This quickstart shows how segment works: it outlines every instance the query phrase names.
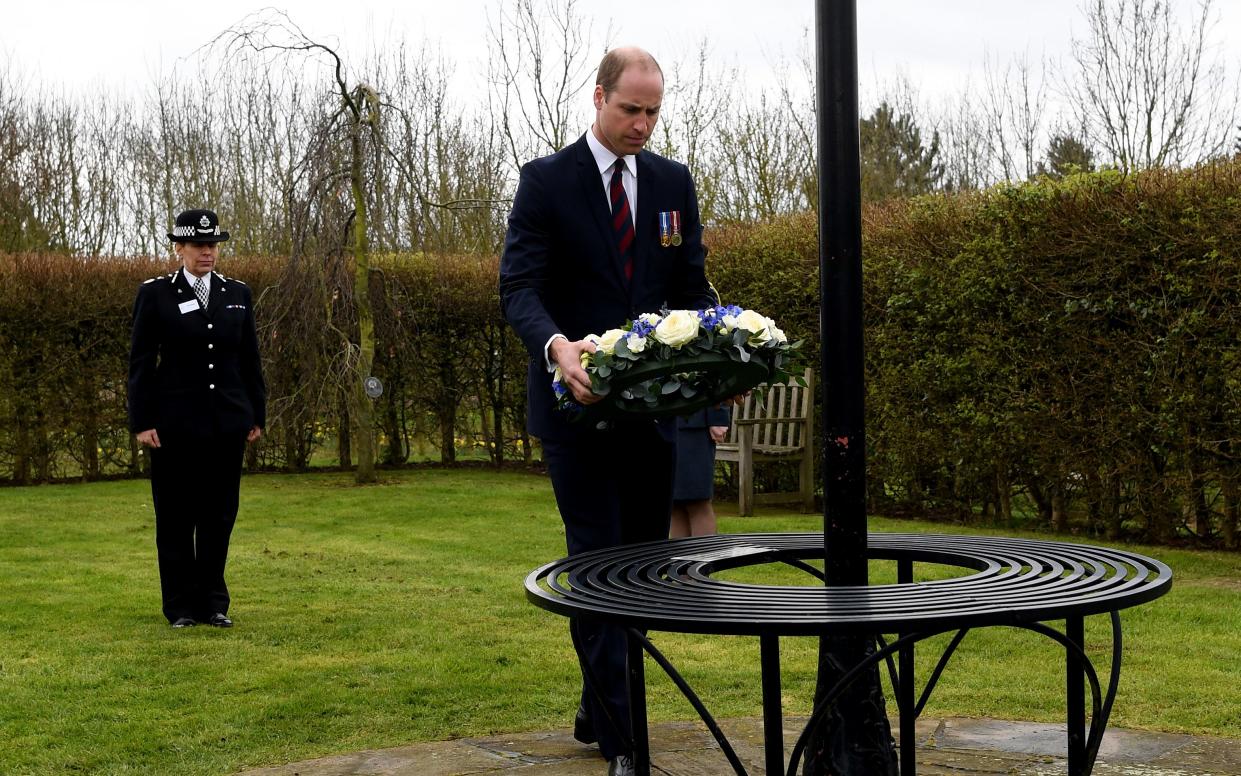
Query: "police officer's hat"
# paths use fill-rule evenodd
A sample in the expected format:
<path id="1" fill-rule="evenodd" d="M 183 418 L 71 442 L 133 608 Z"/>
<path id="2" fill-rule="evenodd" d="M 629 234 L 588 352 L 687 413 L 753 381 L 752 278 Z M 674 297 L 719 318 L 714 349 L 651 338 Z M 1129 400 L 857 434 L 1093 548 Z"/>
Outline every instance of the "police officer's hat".
<path id="1" fill-rule="evenodd" d="M 167 233 L 168 238 L 175 242 L 198 243 L 214 243 L 229 240 L 229 233 L 220 229 L 218 217 L 214 211 L 203 209 L 184 210 L 178 215 L 172 232 Z"/>

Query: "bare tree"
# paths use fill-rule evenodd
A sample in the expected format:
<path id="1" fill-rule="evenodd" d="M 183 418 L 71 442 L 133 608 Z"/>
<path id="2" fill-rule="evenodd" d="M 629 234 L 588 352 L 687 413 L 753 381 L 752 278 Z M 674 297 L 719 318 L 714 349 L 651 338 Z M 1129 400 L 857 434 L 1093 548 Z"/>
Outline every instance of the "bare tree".
<path id="1" fill-rule="evenodd" d="M 807 201 L 811 209 L 818 210 L 818 161 L 816 76 L 811 31 L 807 27 L 802 34 L 794 66 L 778 64 L 777 69 L 781 106 L 789 119 L 791 134 L 790 142 L 798 165 L 795 184 Z"/>
<path id="2" fill-rule="evenodd" d="M 660 154 L 681 159 L 693 172 L 698 173 L 704 151 L 724 110 L 731 103 L 730 86 L 736 83 L 738 73 L 735 67 L 713 67 L 709 41 L 702 37 L 688 59 L 677 58 L 669 67 L 670 75 L 666 80 L 664 99 L 657 128 L 659 141 L 656 147 Z"/>
<path id="3" fill-rule="evenodd" d="M 985 120 L 968 82 L 958 96 L 942 105 L 935 125 L 939 128 L 942 140 L 944 171 L 942 183 L 945 190 L 954 192 L 980 189 L 995 182 L 993 153 L 984 133 L 979 132 L 979 127 L 984 125 Z"/>
<path id="4" fill-rule="evenodd" d="M 222 46 L 225 61 L 250 52 L 263 58 L 273 54 L 283 56 L 300 53 L 327 57 L 331 64 L 336 106 L 319 128 L 319 139 L 334 148 L 315 148 L 331 159 L 340 154 L 341 165 L 326 169 L 318 182 L 327 189 L 347 184 L 351 209 L 346 215 L 352 259 L 349 284 L 335 288 L 335 298 L 345 297 L 352 305 L 357 333 L 336 327 L 343 348 L 344 364 L 350 378 L 341 386 L 350 421 L 350 441 L 357 451 L 356 481 L 362 484 L 376 480 L 373 405 L 365 390 L 365 381 L 371 374 L 375 351 L 374 315 L 370 296 L 371 281 L 367 168 L 381 140 L 380 103 L 377 89 L 364 82 L 349 83 L 344 62 L 334 49 L 312 39 L 283 12 L 269 10 L 218 37 L 214 45 Z"/>
<path id="5" fill-rule="evenodd" d="M 1223 57 L 1210 59 L 1211 0 L 1201 0 L 1187 31 L 1177 22 L 1171 0 L 1087 0 L 1083 6 L 1089 30 L 1086 38 L 1072 40 L 1072 70 L 1062 78 L 1064 91 L 1071 104 L 1077 124 L 1085 128 L 1087 141 L 1122 171 L 1189 164 L 1224 152 L 1237 114 L 1237 85 L 1230 90 Z"/>
<path id="6" fill-rule="evenodd" d="M 789 115 L 777 104 L 769 103 L 765 95 L 761 95 L 756 104 L 743 103 L 726 113 L 719 122 L 711 149 L 710 162 L 718 172 L 718 190 L 712 193 L 714 219 L 723 221 L 742 222 L 769 219 L 777 215 L 810 209 L 805 186 L 800 185 L 804 159 L 803 150 L 797 144 L 797 134 L 791 130 Z"/>
<path id="7" fill-rule="evenodd" d="M 385 108 L 389 113 L 388 141 L 383 150 L 390 170 L 377 169 L 376 189 L 388 192 L 376 222 L 378 234 L 387 249 L 407 249 L 454 253 L 486 253 L 496 250 L 511 200 L 505 196 L 507 177 L 501 138 L 485 110 L 468 115 L 449 100 L 451 63 L 425 46 L 414 60 L 400 55 L 391 60 L 396 63 L 385 74 Z"/>
<path id="8" fill-rule="evenodd" d="M 0 65 L 0 251 L 19 252 L 44 247 L 47 239 L 45 231 L 35 217 L 21 174 L 22 161 L 28 146 L 29 123 L 21 105 L 27 89 L 7 58 Z"/>
<path id="9" fill-rule="evenodd" d="M 1027 54 L 1015 58 L 1000 72 L 997 65 L 989 58 L 985 60 L 984 69 L 985 88 L 983 108 L 985 119 L 986 135 L 990 146 L 992 158 L 998 165 L 1003 180 L 1027 180 L 1035 175 L 1044 120 L 1047 112 L 1047 66 L 1045 60 L 1041 60 L 1037 67 L 1031 65 Z"/>
<path id="10" fill-rule="evenodd" d="M 488 77 L 493 120 L 503 138 L 514 172 L 528 159 L 562 149 L 579 129 L 582 109 L 581 90 L 590 84 L 595 64 L 590 53 L 593 24 L 583 22 L 577 9 L 577 0 L 518 0 L 507 7 L 499 3 L 497 20 L 488 19 L 489 50 Z M 597 53 L 601 57 L 611 37 L 609 28 Z"/>

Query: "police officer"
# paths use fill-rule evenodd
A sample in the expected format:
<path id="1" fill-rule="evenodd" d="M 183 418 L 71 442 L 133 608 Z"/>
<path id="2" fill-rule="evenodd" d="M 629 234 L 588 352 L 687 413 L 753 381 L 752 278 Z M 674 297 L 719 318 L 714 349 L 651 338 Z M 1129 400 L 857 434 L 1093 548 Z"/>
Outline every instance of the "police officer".
<path id="1" fill-rule="evenodd" d="M 246 443 L 258 440 L 265 425 L 266 390 L 262 374 L 251 291 L 245 284 L 215 272 L 219 243 L 229 239 L 212 210 L 197 209 L 181 212 L 169 237 L 182 266 L 172 273 L 147 280 L 139 288 L 134 307 L 128 385 L 129 426 L 141 444 L 150 449 L 152 494 L 156 518 L 156 540 L 164 615 L 175 629 L 203 622 L 218 627 L 232 627 L 228 612 L 230 599 L 224 576 L 230 536 L 236 518 L 242 462 Z"/>

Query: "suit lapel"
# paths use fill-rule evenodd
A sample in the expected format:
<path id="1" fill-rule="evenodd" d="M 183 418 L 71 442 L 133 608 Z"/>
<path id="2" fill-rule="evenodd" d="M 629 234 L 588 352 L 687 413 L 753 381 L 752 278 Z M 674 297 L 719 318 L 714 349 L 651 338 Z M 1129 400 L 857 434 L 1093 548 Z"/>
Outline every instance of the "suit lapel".
<path id="1" fill-rule="evenodd" d="M 227 292 L 227 286 L 222 276 L 213 271 L 211 279 L 211 285 L 206 313 L 209 318 L 213 317 L 215 313 L 224 302 L 224 298 Z"/>
<path id="2" fill-rule="evenodd" d="M 172 285 L 178 292 L 176 296 L 177 303 L 180 304 L 192 300 L 197 301 L 197 297 L 183 270 L 179 268 L 176 273 Z M 200 307 L 196 312 L 205 315 L 207 312 Z"/>
<path id="3" fill-rule="evenodd" d="M 655 193 L 659 186 L 659 181 L 653 165 L 649 164 L 646 151 L 641 151 L 636 155 L 637 179 L 637 208 L 635 216 L 634 272 L 630 288 L 638 288 L 645 280 L 651 262 L 657 260 L 653 238 L 657 231 L 655 224 L 657 207 Z"/>
<path id="4" fill-rule="evenodd" d="M 604 260 L 611 265 L 615 281 L 621 289 L 625 288 L 622 266 L 610 222 L 611 214 L 609 201 L 603 187 L 601 175 L 596 162 L 584 135 L 576 144 L 579 181 L 583 198 L 594 222 L 603 251 Z"/>

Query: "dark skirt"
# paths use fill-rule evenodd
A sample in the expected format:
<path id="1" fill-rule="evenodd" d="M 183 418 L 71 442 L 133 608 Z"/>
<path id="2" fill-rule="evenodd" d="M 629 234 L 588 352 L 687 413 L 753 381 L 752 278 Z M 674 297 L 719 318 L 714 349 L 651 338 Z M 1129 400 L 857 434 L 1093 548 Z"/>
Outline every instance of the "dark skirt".
<path id="1" fill-rule="evenodd" d="M 704 421 L 695 414 L 689 418 L 689 423 L 678 422 L 676 468 L 673 493 L 673 501 L 694 501 L 711 499 L 713 494 L 716 446 Z"/>

